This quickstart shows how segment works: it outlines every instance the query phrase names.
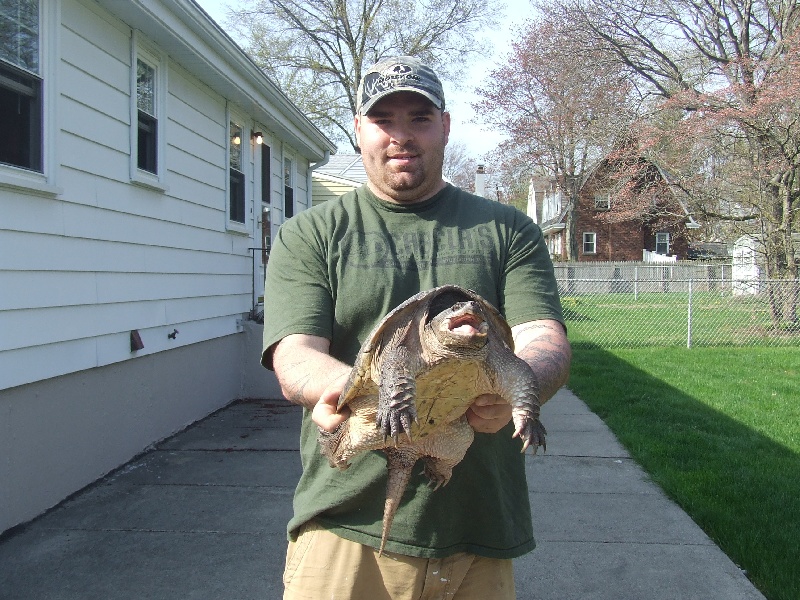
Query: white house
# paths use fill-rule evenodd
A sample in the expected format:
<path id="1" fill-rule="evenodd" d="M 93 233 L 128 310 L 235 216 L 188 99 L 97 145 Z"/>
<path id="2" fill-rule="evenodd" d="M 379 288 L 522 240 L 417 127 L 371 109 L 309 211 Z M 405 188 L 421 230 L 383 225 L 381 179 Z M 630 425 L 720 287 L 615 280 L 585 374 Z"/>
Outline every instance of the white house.
<path id="1" fill-rule="evenodd" d="M 192 0 L 5 0 L 0 7 L 0 532 L 30 519 L 162 439 L 232 400 L 275 385 L 268 372 L 257 368 L 260 342 L 245 320 L 263 286 L 262 248 L 286 217 L 311 205 L 311 171 L 336 148 Z"/>

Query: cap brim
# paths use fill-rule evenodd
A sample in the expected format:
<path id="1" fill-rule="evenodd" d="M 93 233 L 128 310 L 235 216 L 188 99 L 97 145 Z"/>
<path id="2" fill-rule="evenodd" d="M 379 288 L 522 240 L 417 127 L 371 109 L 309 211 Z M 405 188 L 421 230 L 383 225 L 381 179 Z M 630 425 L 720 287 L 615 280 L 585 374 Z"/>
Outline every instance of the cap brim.
<path id="1" fill-rule="evenodd" d="M 443 110 L 443 102 L 435 95 L 415 87 L 398 86 L 390 90 L 383 91 L 373 96 L 359 108 L 359 113 L 365 116 L 377 102 L 390 95 L 400 92 L 412 92 L 421 95 L 427 99 L 439 110 Z"/>

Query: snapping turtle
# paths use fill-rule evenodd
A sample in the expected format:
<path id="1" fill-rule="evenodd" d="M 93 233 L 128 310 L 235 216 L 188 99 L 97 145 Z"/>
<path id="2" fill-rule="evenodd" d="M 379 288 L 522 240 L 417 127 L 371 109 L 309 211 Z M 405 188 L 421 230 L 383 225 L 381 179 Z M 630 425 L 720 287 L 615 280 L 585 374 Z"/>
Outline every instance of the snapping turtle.
<path id="1" fill-rule="evenodd" d="M 522 438 L 522 453 L 529 445 L 545 447 L 545 429 L 538 420 L 540 409 L 538 382 L 529 366 L 514 354 L 511 329 L 497 310 L 475 292 L 453 285 L 445 285 L 413 296 L 390 312 L 372 331 L 362 346 L 338 402 L 339 410 L 347 404 L 352 414 L 333 432 L 319 431 L 319 444 L 332 466 L 345 469 L 354 455 L 367 450 L 383 450 L 388 457 L 388 482 L 380 550 L 381 554 L 396 511 L 417 459 L 423 459 L 425 473 L 436 488 L 449 482 L 454 466 L 462 460 L 475 435 L 465 414 L 474 399 L 481 394 L 498 394 L 513 407 L 514 436 Z"/>

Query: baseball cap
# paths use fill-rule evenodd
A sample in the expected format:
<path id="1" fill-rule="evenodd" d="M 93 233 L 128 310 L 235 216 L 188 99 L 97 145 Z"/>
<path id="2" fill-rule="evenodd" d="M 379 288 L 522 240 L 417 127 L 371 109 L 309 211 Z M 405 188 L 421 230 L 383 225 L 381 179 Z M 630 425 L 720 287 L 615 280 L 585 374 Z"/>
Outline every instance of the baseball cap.
<path id="1" fill-rule="evenodd" d="M 442 85 L 439 79 L 433 70 L 418 59 L 410 56 L 399 56 L 383 59 L 368 69 L 361 81 L 357 93 L 357 113 L 366 114 L 377 101 L 395 92 L 406 91 L 418 93 L 422 95 L 432 102 L 437 109 L 444 110 L 445 103 Z"/>

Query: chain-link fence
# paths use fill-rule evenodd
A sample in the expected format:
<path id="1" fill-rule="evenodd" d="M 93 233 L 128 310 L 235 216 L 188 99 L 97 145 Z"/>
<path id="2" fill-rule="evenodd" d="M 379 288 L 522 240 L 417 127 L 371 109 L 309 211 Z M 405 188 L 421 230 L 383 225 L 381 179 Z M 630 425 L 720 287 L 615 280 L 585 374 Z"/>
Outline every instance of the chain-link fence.
<path id="1" fill-rule="evenodd" d="M 637 264 L 559 264 L 554 265 L 571 344 L 606 347 L 727 346 L 769 345 L 800 346 L 800 321 L 798 317 L 799 281 L 733 279 L 730 264 L 681 264 L 659 265 Z"/>

